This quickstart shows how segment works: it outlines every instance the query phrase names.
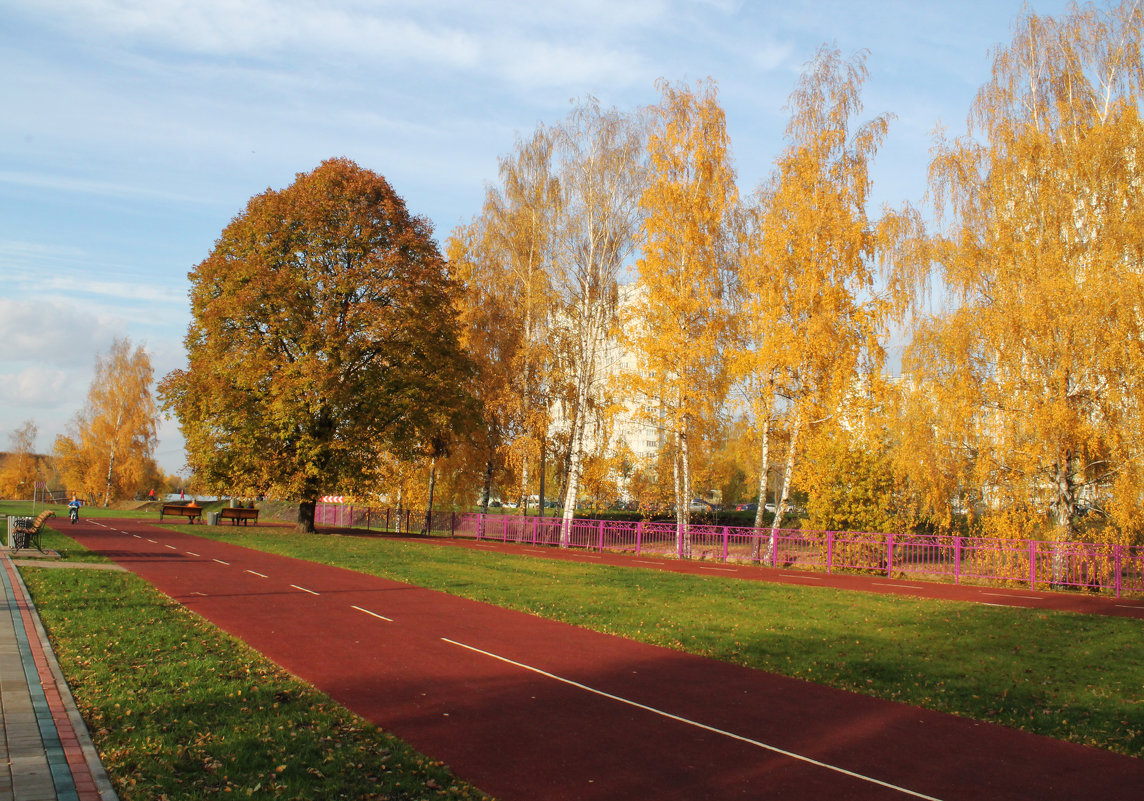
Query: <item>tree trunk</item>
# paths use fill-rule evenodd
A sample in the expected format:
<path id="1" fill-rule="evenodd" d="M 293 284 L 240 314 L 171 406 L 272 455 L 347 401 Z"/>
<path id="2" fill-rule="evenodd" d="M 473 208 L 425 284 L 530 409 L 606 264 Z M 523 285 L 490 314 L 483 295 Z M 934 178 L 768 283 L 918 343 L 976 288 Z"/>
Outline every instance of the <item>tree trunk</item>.
<path id="1" fill-rule="evenodd" d="M 301 500 L 298 509 L 298 519 L 296 529 L 297 533 L 308 534 L 312 534 L 316 532 L 315 525 L 316 500 Z"/>
<path id="2" fill-rule="evenodd" d="M 491 489 L 494 466 L 492 459 L 487 459 L 486 463 L 484 481 L 482 489 L 481 514 L 487 515 L 491 496 Z"/>
<path id="3" fill-rule="evenodd" d="M 680 557 L 684 559 L 690 559 L 692 555 L 692 544 L 690 528 L 690 513 L 691 485 L 689 463 L 689 453 L 687 423 L 687 416 L 685 415 L 682 429 L 679 436 L 680 446 L 679 458 L 681 467 L 681 488 L 683 499 L 682 525 L 680 529 Z"/>
<path id="4" fill-rule="evenodd" d="M 761 529 L 763 525 L 768 488 L 769 466 L 769 432 L 771 420 L 769 409 L 763 420 L 761 434 L 761 448 L 760 475 L 758 489 L 758 503 L 754 523 L 755 530 Z M 757 562 L 759 558 L 760 539 L 755 536 L 752 541 L 752 547 L 751 560 Z"/>
<path id="5" fill-rule="evenodd" d="M 793 418 L 789 446 L 780 497 L 776 505 L 776 510 L 768 541 L 768 561 L 774 552 L 774 544 L 777 530 L 781 527 L 786 510 L 791 478 L 793 471 L 798 437 L 801 425 L 801 411 L 796 403 L 792 411 Z"/>
<path id="6" fill-rule="evenodd" d="M 103 507 L 108 509 L 113 477 L 113 472 L 115 460 L 115 451 L 113 446 L 109 455 L 109 465 L 103 502 Z"/>
<path id="7" fill-rule="evenodd" d="M 1072 479 L 1072 468 L 1073 458 L 1071 452 L 1066 452 L 1053 467 L 1056 498 L 1054 504 L 1058 534 L 1058 539 L 1064 542 L 1072 542 L 1075 538 L 1075 529 L 1073 518 L 1076 502 L 1076 488 Z M 1053 581 L 1054 585 L 1063 583 L 1066 577 L 1065 552 L 1054 543 L 1052 563 Z"/>
<path id="8" fill-rule="evenodd" d="M 436 478 L 435 465 L 435 458 L 432 458 L 430 463 L 428 500 L 424 525 L 422 533 L 427 535 L 431 533 L 432 519 Z"/>
<path id="9" fill-rule="evenodd" d="M 541 438 L 540 463 L 540 468 L 538 495 L 538 516 L 543 517 L 545 513 L 546 487 L 546 472 L 547 442 L 547 437 L 546 435 Z"/>

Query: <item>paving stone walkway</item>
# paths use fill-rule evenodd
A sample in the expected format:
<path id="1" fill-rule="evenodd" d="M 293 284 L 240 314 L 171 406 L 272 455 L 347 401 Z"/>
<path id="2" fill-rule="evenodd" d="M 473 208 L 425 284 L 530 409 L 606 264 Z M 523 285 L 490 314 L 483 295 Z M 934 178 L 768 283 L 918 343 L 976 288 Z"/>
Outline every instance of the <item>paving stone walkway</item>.
<path id="1" fill-rule="evenodd" d="M 116 801 L 117 797 L 96 752 L 48 641 L 25 586 L 8 553 L 0 553 L 0 583 L 4 601 L 0 614 L 0 760 L 5 765 L 0 777 L 0 801 Z"/>

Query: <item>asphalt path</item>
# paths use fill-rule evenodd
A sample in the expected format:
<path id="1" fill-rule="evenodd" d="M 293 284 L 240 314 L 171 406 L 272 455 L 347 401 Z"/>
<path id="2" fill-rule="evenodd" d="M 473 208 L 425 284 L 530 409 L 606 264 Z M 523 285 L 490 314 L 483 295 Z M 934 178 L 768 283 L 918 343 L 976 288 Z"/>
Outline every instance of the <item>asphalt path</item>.
<path id="1" fill-rule="evenodd" d="M 364 574 L 247 549 L 132 520 L 84 520 L 66 531 L 89 549 L 102 553 L 367 719 L 449 765 L 458 775 L 504 801 L 583 799 L 881 799 L 1068 799 L 1144 797 L 1144 761 L 983 723 L 862 696 L 639 643 Z"/>

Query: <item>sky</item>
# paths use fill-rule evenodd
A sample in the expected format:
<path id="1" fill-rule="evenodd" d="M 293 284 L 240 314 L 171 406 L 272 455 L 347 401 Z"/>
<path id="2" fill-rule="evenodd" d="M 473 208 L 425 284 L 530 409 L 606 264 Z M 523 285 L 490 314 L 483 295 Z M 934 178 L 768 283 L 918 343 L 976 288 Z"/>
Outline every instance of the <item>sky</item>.
<path id="1" fill-rule="evenodd" d="M 471 219 L 516 138 L 564 119 L 575 101 L 592 94 L 605 106 L 633 110 L 657 101 L 656 82 L 715 79 L 726 115 L 741 192 L 748 193 L 767 177 L 784 144 L 785 103 L 803 67 L 823 43 L 868 54 L 863 119 L 887 112 L 897 115 L 875 162 L 873 191 L 876 204 L 924 203 L 928 157 L 937 125 L 960 135 L 976 90 L 990 77 L 992 48 L 1007 42 L 1025 0 L 852 0 L 791 2 L 716 0 L 579 0 L 573 3 L 406 0 L 0 0 L 0 217 L 0 451 L 27 419 L 38 426 L 37 450 L 46 453 L 85 403 L 96 359 L 120 336 L 147 347 L 157 378 L 185 365 L 183 341 L 190 318 L 187 274 L 208 255 L 220 233 L 256 193 L 285 187 L 329 157 L 343 156 L 385 176 L 414 213 L 429 218 L 441 245 L 455 226 Z M 166 472 L 182 471 L 186 462 L 176 421 L 162 421 L 156 457 Z M 1066 2 L 1029 0 L 1037 14 L 1059 15 Z"/>

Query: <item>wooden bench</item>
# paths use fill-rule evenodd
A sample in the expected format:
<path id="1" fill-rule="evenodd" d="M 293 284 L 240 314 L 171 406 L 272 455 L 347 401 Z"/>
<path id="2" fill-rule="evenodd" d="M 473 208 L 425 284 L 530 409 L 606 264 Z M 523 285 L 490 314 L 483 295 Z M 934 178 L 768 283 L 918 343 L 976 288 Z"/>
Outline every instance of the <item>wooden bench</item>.
<path id="1" fill-rule="evenodd" d="M 196 518 L 201 518 L 202 511 L 201 507 L 191 504 L 165 504 L 161 507 L 160 514 L 161 523 L 166 515 L 178 516 L 182 516 L 190 518 L 190 523 L 194 524 Z"/>
<path id="2" fill-rule="evenodd" d="M 245 526 L 250 520 L 257 524 L 259 512 L 257 508 L 246 508 L 239 507 L 235 508 L 224 508 L 219 511 L 217 516 L 216 523 L 226 520 L 231 520 L 232 525 L 237 525 L 241 522 Z"/>
<path id="3" fill-rule="evenodd" d="M 15 522 L 9 538 L 11 547 L 17 550 L 34 547 L 38 550 L 43 551 L 40 542 L 40 535 L 46 520 L 55 515 L 54 511 L 47 510 L 41 513 L 33 520 L 29 518 L 12 518 Z"/>

